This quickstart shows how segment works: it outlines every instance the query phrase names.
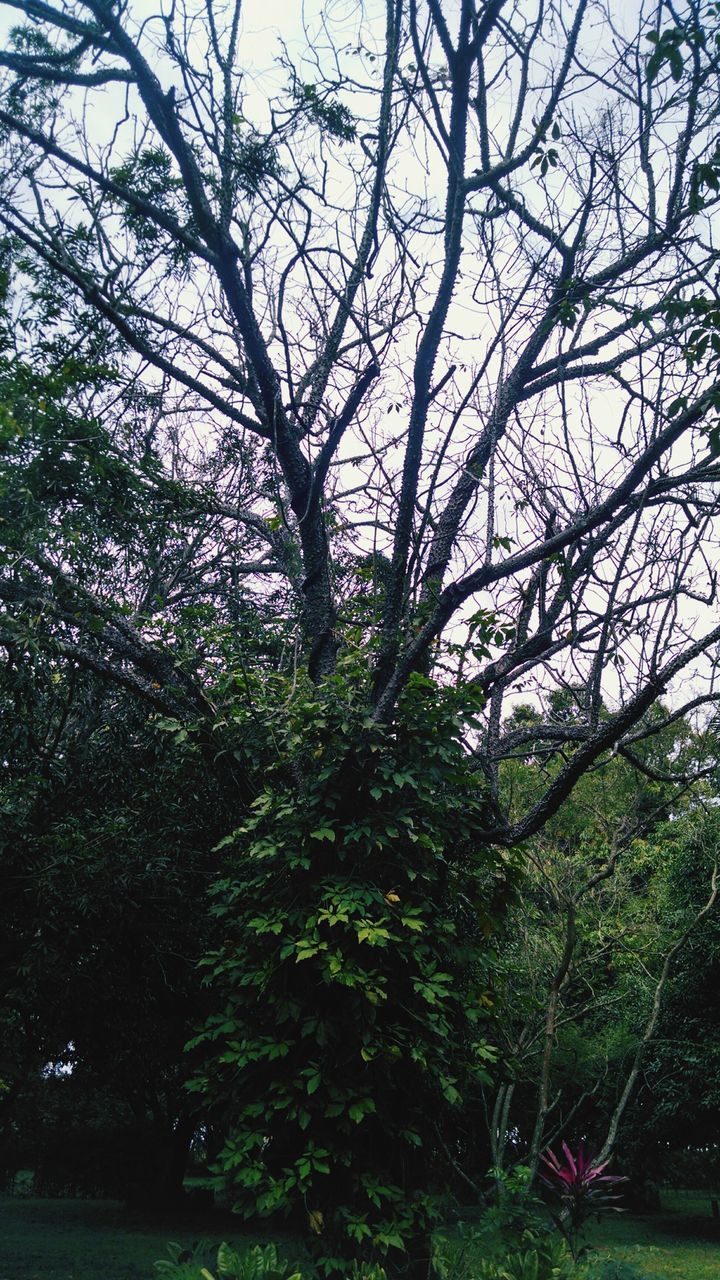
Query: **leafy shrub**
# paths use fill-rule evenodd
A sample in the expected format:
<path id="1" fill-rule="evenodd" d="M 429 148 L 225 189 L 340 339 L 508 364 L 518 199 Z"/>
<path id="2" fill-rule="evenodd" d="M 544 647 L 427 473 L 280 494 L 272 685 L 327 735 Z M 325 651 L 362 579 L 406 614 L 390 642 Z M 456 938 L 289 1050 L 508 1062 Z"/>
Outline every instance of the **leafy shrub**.
<path id="1" fill-rule="evenodd" d="M 434 1238 L 432 1258 L 432 1275 L 439 1280 L 471 1280 L 475 1273 L 476 1259 L 482 1245 L 482 1235 L 477 1231 L 463 1231 L 460 1223 L 460 1230 L 452 1239 L 438 1233 Z"/>
<path id="2" fill-rule="evenodd" d="M 168 1258 L 156 1261 L 154 1265 L 157 1272 L 166 1280 L 206 1280 L 209 1273 L 203 1264 L 207 1259 L 209 1248 L 204 1242 L 197 1243 L 190 1248 L 184 1246 L 172 1240 L 167 1246 Z"/>
<path id="3" fill-rule="evenodd" d="M 494 1249 L 487 1231 L 481 1228 L 477 1231 L 460 1235 L 452 1241 L 439 1236 L 436 1240 L 433 1274 L 440 1280 L 572 1280 L 576 1275 L 576 1268 L 564 1240 L 547 1231 L 530 1226 L 515 1235 L 512 1247 L 503 1246 L 496 1235 Z"/>
<path id="4" fill-rule="evenodd" d="M 456 1171 L 443 1156 L 463 1128 L 463 1099 L 485 1081 L 496 1055 L 484 1034 L 489 1029 L 486 998 L 495 959 L 488 940 L 513 889 L 516 867 L 481 842 L 487 821 L 485 783 L 458 738 L 456 695 L 438 691 L 419 675 L 412 679 L 391 732 L 366 717 L 366 690 L 339 674 L 317 690 L 276 688 L 285 710 L 273 732 L 285 750 L 263 770 L 262 787 L 242 825 L 218 844 L 227 868 L 212 888 L 221 944 L 204 958 L 215 1010 L 191 1045 L 202 1059 L 192 1089 L 233 1116 L 233 1126 L 216 1161 L 216 1186 L 232 1195 L 235 1211 L 251 1219 L 281 1213 L 304 1225 L 324 1273 L 347 1277 L 354 1258 L 374 1263 L 424 1256 L 430 1231 L 441 1220 Z M 247 731 L 258 738 L 255 718 Z"/>
<path id="5" fill-rule="evenodd" d="M 290 1274 L 290 1265 L 278 1256 L 277 1247 L 273 1244 L 251 1247 L 241 1256 L 226 1243 L 222 1243 L 217 1252 L 217 1264 L 212 1272 L 206 1264 L 207 1246 L 200 1242 L 189 1250 L 172 1241 L 168 1246 L 169 1258 L 155 1262 L 155 1268 L 165 1280 L 303 1280 L 302 1272 L 295 1270 Z M 377 1265 L 354 1262 L 347 1273 L 349 1280 L 386 1280 L 384 1269 Z"/>
<path id="6" fill-rule="evenodd" d="M 563 1240 L 547 1236 L 534 1239 L 528 1248 L 516 1250 L 499 1259 L 482 1260 L 474 1273 L 473 1280 L 570 1280 L 575 1274 L 575 1266 Z"/>
<path id="7" fill-rule="evenodd" d="M 35 1175 L 33 1170 L 24 1169 L 20 1169 L 8 1178 L 6 1186 L 8 1194 L 18 1198 L 27 1198 L 36 1194 L 35 1187 Z"/>
<path id="8" fill-rule="evenodd" d="M 495 1168 L 490 1171 L 494 1186 L 494 1202 L 483 1212 L 482 1229 L 485 1236 L 493 1236 L 515 1246 L 522 1235 L 526 1238 L 545 1235 L 547 1218 L 546 1210 L 538 1196 L 531 1191 L 532 1169 L 523 1165 L 518 1165 L 509 1170 Z"/>
<path id="9" fill-rule="evenodd" d="M 552 1213 L 553 1219 L 567 1241 L 575 1260 L 579 1257 L 578 1240 L 584 1226 L 590 1217 L 606 1209 L 618 1209 L 614 1202 L 619 1198 L 611 1192 L 616 1185 L 627 1180 L 623 1176 L 609 1175 L 604 1172 L 609 1162 L 597 1163 L 587 1157 L 581 1144 L 575 1157 L 565 1141 L 562 1145 L 566 1163 L 562 1164 L 549 1148 L 541 1157 L 546 1171 L 540 1175 L 541 1182 L 560 1203 L 559 1213 Z"/>
<path id="10" fill-rule="evenodd" d="M 254 1246 L 241 1255 L 234 1251 L 226 1242 L 218 1248 L 216 1272 L 219 1279 L 225 1277 L 229 1280 L 303 1280 L 298 1270 L 289 1275 L 289 1265 L 279 1258 L 275 1244 Z M 198 1245 L 192 1250 L 187 1250 L 172 1241 L 168 1246 L 169 1258 L 155 1263 L 155 1268 L 165 1280 L 216 1280 L 216 1276 L 203 1263 L 204 1246 Z"/>

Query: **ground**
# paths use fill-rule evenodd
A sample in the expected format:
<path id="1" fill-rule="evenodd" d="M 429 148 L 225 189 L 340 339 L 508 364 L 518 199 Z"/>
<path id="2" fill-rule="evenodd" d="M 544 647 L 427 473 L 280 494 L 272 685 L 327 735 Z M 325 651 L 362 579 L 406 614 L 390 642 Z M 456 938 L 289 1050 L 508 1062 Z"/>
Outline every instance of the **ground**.
<path id="1" fill-rule="evenodd" d="M 600 1254 L 631 1263 L 651 1280 L 720 1280 L 720 1223 L 712 1220 L 709 1199 L 680 1193 L 664 1193 L 662 1214 L 638 1216 L 626 1214 L 614 1215 L 590 1229 L 589 1240 Z"/>
<path id="2" fill-rule="evenodd" d="M 0 1202 L 0 1280 L 155 1280 L 154 1261 L 167 1256 L 166 1245 L 171 1239 L 189 1247 L 200 1240 L 208 1242 L 207 1261 L 213 1257 L 213 1250 L 222 1238 L 241 1238 L 248 1247 L 261 1238 L 255 1235 L 239 1236 L 237 1218 L 227 1222 L 206 1216 L 167 1217 L 130 1212 L 114 1201 L 71 1200 L 1 1197 Z"/>
<path id="3" fill-rule="evenodd" d="M 237 1221 L 203 1217 L 163 1220 L 125 1211 L 116 1202 L 46 1200 L 31 1198 L 0 1198 L 0 1280 L 154 1280 L 153 1262 L 164 1255 L 170 1238 L 188 1246 L 202 1238 L 215 1244 L 225 1236 L 247 1246 L 259 1237 L 239 1234 Z M 720 1225 L 711 1218 L 709 1200 L 676 1195 L 665 1196 L 662 1214 L 650 1217 L 622 1215 L 593 1226 L 589 1239 L 601 1254 L 630 1262 L 651 1280 L 720 1280 Z M 279 1244 L 289 1258 L 294 1257 L 291 1239 Z"/>

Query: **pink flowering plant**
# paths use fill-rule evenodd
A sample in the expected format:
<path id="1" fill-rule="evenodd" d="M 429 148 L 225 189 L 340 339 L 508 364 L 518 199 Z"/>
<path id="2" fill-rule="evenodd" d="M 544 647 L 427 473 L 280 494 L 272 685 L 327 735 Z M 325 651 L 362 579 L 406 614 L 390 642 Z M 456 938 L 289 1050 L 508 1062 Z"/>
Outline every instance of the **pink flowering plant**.
<path id="1" fill-rule="evenodd" d="M 544 1168 L 540 1173 L 540 1181 L 559 1205 L 556 1212 L 551 1211 L 551 1216 L 566 1240 L 576 1262 L 583 1251 L 579 1246 L 579 1240 L 586 1223 L 591 1216 L 607 1210 L 622 1212 L 615 1203 L 620 1197 L 614 1193 L 618 1184 L 628 1180 L 624 1177 L 605 1173 L 610 1160 L 597 1163 L 586 1155 L 582 1142 L 575 1156 L 564 1140 L 562 1146 L 565 1159 L 562 1163 L 549 1147 L 540 1158 Z"/>

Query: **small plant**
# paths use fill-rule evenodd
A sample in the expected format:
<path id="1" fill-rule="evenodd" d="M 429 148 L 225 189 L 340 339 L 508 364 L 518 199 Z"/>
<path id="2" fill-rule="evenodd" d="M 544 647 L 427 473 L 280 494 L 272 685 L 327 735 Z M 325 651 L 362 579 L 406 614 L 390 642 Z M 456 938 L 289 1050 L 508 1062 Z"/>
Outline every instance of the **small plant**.
<path id="1" fill-rule="evenodd" d="M 476 1260 L 483 1243 L 482 1233 L 475 1230 L 463 1229 L 463 1224 L 459 1224 L 459 1230 L 450 1237 L 437 1233 L 433 1238 L 432 1261 L 431 1273 L 435 1280 L 473 1280 L 476 1275 Z"/>
<path id="2" fill-rule="evenodd" d="M 540 1176 L 542 1183 L 560 1203 L 559 1211 L 550 1215 L 567 1242 L 574 1260 L 578 1260 L 583 1251 L 579 1246 L 580 1237 L 587 1220 L 593 1215 L 609 1209 L 617 1212 L 621 1211 L 614 1202 L 619 1198 L 610 1190 L 628 1179 L 617 1175 L 609 1175 L 604 1172 L 609 1161 L 598 1164 L 586 1157 L 582 1143 L 574 1157 L 567 1143 L 563 1142 L 562 1146 L 566 1163 L 562 1164 L 550 1148 L 540 1157 L 546 1169 Z"/>
<path id="3" fill-rule="evenodd" d="M 209 1255 L 209 1245 L 205 1242 L 196 1242 L 190 1247 L 184 1246 L 172 1240 L 167 1246 L 168 1258 L 160 1260 L 155 1263 L 155 1269 L 164 1280 L 205 1280 L 210 1274 L 204 1265 Z"/>
<path id="4" fill-rule="evenodd" d="M 351 1280 L 386 1280 L 386 1273 L 383 1267 L 378 1264 L 361 1262 L 354 1262 L 352 1269 L 349 1274 Z"/>
<path id="5" fill-rule="evenodd" d="M 218 1278 L 230 1280 L 303 1280 L 299 1270 L 289 1274 L 289 1265 L 279 1258 L 275 1244 L 270 1244 L 264 1247 L 254 1246 L 241 1255 L 224 1242 L 218 1249 L 216 1270 Z M 169 1258 L 155 1263 L 155 1268 L 165 1280 L 216 1280 L 216 1275 L 203 1265 L 202 1257 L 203 1247 L 199 1245 L 189 1251 L 172 1241 L 168 1246 Z"/>
<path id="6" fill-rule="evenodd" d="M 496 1217 L 489 1223 L 485 1214 L 480 1228 L 464 1230 L 461 1223 L 457 1232 L 450 1237 L 438 1234 L 434 1240 L 432 1276 L 440 1280 L 573 1280 L 577 1270 L 565 1243 L 533 1214 L 526 1225 L 509 1232 L 499 1232 Z"/>
<path id="7" fill-rule="evenodd" d="M 545 1216 L 542 1203 L 532 1189 L 532 1171 L 528 1166 L 518 1165 L 510 1170 L 494 1168 L 489 1171 L 494 1185 L 494 1203 L 483 1213 L 483 1227 L 486 1232 L 494 1233 L 516 1245 L 522 1231 L 528 1231 L 542 1235 Z"/>
<path id="8" fill-rule="evenodd" d="M 302 1272 L 295 1270 L 290 1274 L 290 1265 L 279 1257 L 275 1244 L 269 1244 L 264 1247 L 257 1245 L 250 1248 L 241 1255 L 225 1243 L 221 1244 L 217 1252 L 216 1264 L 210 1269 L 211 1264 L 207 1265 L 208 1244 L 201 1242 L 187 1248 L 175 1242 L 167 1245 L 168 1258 L 155 1262 L 155 1269 L 164 1280 L 303 1280 Z M 346 1273 L 348 1280 L 386 1280 L 385 1270 L 377 1264 L 353 1261 Z"/>
<path id="9" fill-rule="evenodd" d="M 473 1280 L 516 1280 L 570 1280 L 575 1274 L 575 1265 L 568 1253 L 564 1240 L 547 1236 L 535 1237 L 529 1247 L 512 1251 L 500 1259 L 482 1260 L 477 1271 L 473 1272 Z"/>

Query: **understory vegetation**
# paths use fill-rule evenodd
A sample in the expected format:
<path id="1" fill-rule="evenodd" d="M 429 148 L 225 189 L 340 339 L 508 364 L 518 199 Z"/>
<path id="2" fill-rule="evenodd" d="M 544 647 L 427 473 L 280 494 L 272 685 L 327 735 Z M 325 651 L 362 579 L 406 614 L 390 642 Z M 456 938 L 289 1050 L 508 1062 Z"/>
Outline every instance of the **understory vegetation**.
<path id="1" fill-rule="evenodd" d="M 128 1212 L 115 1202 L 19 1199 L 0 1201 L 3 1229 L 0 1245 L 0 1274 L 8 1280 L 120 1280 L 160 1280 L 155 1261 L 172 1261 L 167 1240 L 174 1240 L 178 1248 L 215 1274 L 219 1238 L 225 1235 L 242 1258 L 257 1245 L 265 1251 L 268 1234 L 237 1233 L 237 1223 L 219 1223 L 201 1215 L 188 1221 L 187 1210 L 179 1220 L 167 1215 L 153 1218 Z M 589 1233 L 595 1277 L 604 1280 L 715 1280 L 720 1243 L 706 1198 L 666 1194 L 660 1214 L 640 1217 L 624 1215 L 593 1224 Z M 440 1269 L 461 1254 L 459 1267 L 450 1273 L 459 1277 L 481 1275 L 482 1252 L 476 1244 L 477 1227 L 461 1223 L 452 1228 L 438 1250 Z M 279 1258 L 287 1260 L 290 1275 L 297 1268 L 308 1280 L 314 1274 L 300 1241 L 282 1234 L 272 1238 Z"/>

